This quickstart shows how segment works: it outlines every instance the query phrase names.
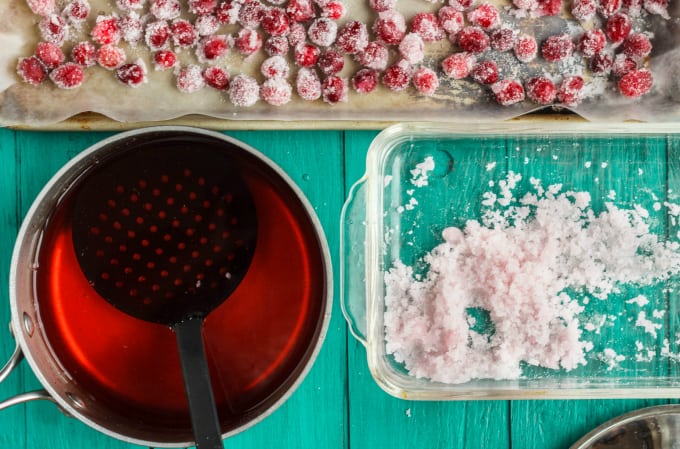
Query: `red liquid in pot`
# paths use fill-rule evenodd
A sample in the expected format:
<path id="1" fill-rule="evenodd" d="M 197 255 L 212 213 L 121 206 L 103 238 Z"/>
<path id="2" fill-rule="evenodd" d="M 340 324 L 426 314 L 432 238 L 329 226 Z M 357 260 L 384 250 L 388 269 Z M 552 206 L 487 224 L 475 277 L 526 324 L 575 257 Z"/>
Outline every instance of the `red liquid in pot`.
<path id="1" fill-rule="evenodd" d="M 212 312 L 205 321 L 204 337 L 218 409 L 225 432 L 246 422 L 264 411 L 283 394 L 302 369 L 319 333 L 325 307 L 325 273 L 318 238 L 305 213 L 283 182 L 250 168 L 242 174 L 251 189 L 257 207 L 258 229 L 257 249 L 247 275 L 228 300 Z M 111 411 L 113 421 L 120 419 L 160 433 L 156 441 L 191 441 L 191 429 L 175 337 L 169 328 L 130 317 L 99 297 L 80 271 L 72 243 L 70 222 L 71 202 L 67 199 L 58 208 L 45 232 L 39 254 L 39 268 L 36 275 L 40 319 L 52 349 L 69 375 L 95 399 Z"/>

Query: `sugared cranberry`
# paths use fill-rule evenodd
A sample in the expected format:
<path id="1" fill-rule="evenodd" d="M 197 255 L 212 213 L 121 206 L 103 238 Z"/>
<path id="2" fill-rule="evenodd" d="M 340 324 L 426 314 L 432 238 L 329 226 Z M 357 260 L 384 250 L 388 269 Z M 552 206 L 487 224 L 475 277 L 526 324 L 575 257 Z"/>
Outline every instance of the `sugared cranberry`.
<path id="1" fill-rule="evenodd" d="M 508 28 L 502 28 L 492 32 L 490 36 L 490 43 L 492 48 L 497 51 L 503 52 L 511 50 L 515 44 L 515 33 L 512 29 Z"/>
<path id="2" fill-rule="evenodd" d="M 63 45 L 69 36 L 69 29 L 65 20 L 60 16 L 56 14 L 51 14 L 42 18 L 39 23 L 38 27 L 41 35 L 44 40 L 59 46 Z"/>
<path id="3" fill-rule="evenodd" d="M 242 4 L 240 0 L 224 0 L 220 3 L 219 3 L 215 13 L 216 18 L 218 19 L 219 23 L 226 25 L 232 25 L 238 23 L 239 14 Z"/>
<path id="4" fill-rule="evenodd" d="M 629 16 L 634 17 L 638 17 L 642 9 L 643 0 L 622 0 L 622 6 L 627 12 Z"/>
<path id="5" fill-rule="evenodd" d="M 37 15 L 42 16 L 48 16 L 54 13 L 56 9 L 55 0 L 27 0 L 26 2 L 30 10 Z"/>
<path id="6" fill-rule="evenodd" d="M 442 40 L 445 36 L 444 30 L 435 14 L 427 12 L 419 12 L 413 16 L 410 27 L 412 32 L 417 33 L 421 37 L 424 42 L 433 42 Z"/>
<path id="7" fill-rule="evenodd" d="M 140 9 L 143 7 L 144 0 L 116 0 L 116 4 L 119 9 L 123 11 L 130 11 Z"/>
<path id="8" fill-rule="evenodd" d="M 276 77 L 284 78 L 288 77 L 290 71 L 289 64 L 286 58 L 280 55 L 276 55 L 268 58 L 263 62 L 260 68 L 261 72 L 265 78 L 278 78 Z"/>
<path id="9" fill-rule="evenodd" d="M 612 15 L 608 18 L 605 26 L 606 34 L 610 41 L 614 43 L 622 42 L 629 34 L 632 27 L 632 23 L 628 15 L 619 12 Z"/>
<path id="10" fill-rule="evenodd" d="M 264 43 L 264 51 L 270 56 L 280 55 L 284 55 L 288 53 L 289 47 L 288 38 L 285 36 L 270 36 Z"/>
<path id="11" fill-rule="evenodd" d="M 142 61 L 137 61 L 139 62 L 124 64 L 116 70 L 116 78 L 123 83 L 131 87 L 138 87 L 142 84 L 147 82 L 146 69 Z"/>
<path id="12" fill-rule="evenodd" d="M 320 14 L 321 17 L 325 17 L 334 20 L 338 20 L 342 18 L 345 14 L 345 8 L 344 4 L 340 1 L 333 0 L 329 2 L 322 7 Z"/>
<path id="13" fill-rule="evenodd" d="M 379 42 L 374 41 L 367 44 L 363 51 L 356 54 L 356 59 L 362 66 L 381 71 L 387 67 L 389 52 L 386 46 Z"/>
<path id="14" fill-rule="evenodd" d="M 170 27 L 173 41 L 175 46 L 181 48 L 188 48 L 193 47 L 197 43 L 199 36 L 194 26 L 189 21 L 182 19 L 175 19 Z"/>
<path id="15" fill-rule="evenodd" d="M 535 15 L 536 17 L 551 16 L 555 16 L 561 14 L 563 4 L 562 3 L 563 0 L 537 0 L 537 9 Z"/>
<path id="16" fill-rule="evenodd" d="M 64 7 L 63 14 L 70 22 L 75 24 L 79 24 L 86 20 L 90 13 L 91 9 L 89 2 L 86 0 L 73 0 Z"/>
<path id="17" fill-rule="evenodd" d="M 389 10 L 379 14 L 373 25 L 373 30 L 377 39 L 389 45 L 397 45 L 403 38 L 406 32 L 406 24 L 404 16 L 398 10 Z"/>
<path id="18" fill-rule="evenodd" d="M 621 0 L 599 0 L 598 10 L 603 17 L 608 18 L 619 10 L 621 6 Z"/>
<path id="19" fill-rule="evenodd" d="M 17 72 L 22 79 L 27 83 L 33 85 L 38 85 L 44 81 L 47 76 L 47 70 L 39 59 L 34 56 L 19 59 L 17 67 Z"/>
<path id="20" fill-rule="evenodd" d="M 598 6 L 597 0 L 572 0 L 571 12 L 574 17 L 579 20 L 584 22 L 590 20 L 595 14 L 597 10 Z"/>
<path id="21" fill-rule="evenodd" d="M 623 43 L 623 51 L 625 55 L 635 59 L 642 59 L 646 57 L 651 53 L 652 45 L 648 36 L 642 33 L 637 33 L 629 36 Z"/>
<path id="22" fill-rule="evenodd" d="M 229 43 L 225 35 L 214 35 L 202 38 L 199 43 L 197 50 L 197 56 L 200 62 L 209 62 L 217 60 L 226 54 L 229 48 Z"/>
<path id="23" fill-rule="evenodd" d="M 109 70 L 113 70 L 121 66 L 125 61 L 126 55 L 123 49 L 110 44 L 100 46 L 96 53 L 96 59 L 98 64 L 102 67 Z"/>
<path id="24" fill-rule="evenodd" d="M 243 27 L 254 28 L 252 29 L 259 27 L 263 19 L 265 11 L 265 6 L 258 0 L 246 0 L 241 6 L 238 13 L 238 21 Z"/>
<path id="25" fill-rule="evenodd" d="M 624 54 L 617 54 L 613 62 L 611 70 L 612 74 L 617 77 L 621 77 L 637 69 L 638 67 L 637 62 Z"/>
<path id="26" fill-rule="evenodd" d="M 512 5 L 518 9 L 522 16 L 526 16 L 529 12 L 530 13 L 535 16 L 535 12 L 539 7 L 538 0 L 512 0 Z"/>
<path id="27" fill-rule="evenodd" d="M 82 66 L 87 67 L 94 66 L 96 63 L 96 48 L 90 41 L 84 41 L 77 44 L 72 48 L 71 53 L 71 57 L 74 62 Z"/>
<path id="28" fill-rule="evenodd" d="M 298 22 L 292 22 L 289 26 L 289 32 L 287 36 L 289 45 L 290 47 L 294 48 L 306 41 L 306 31 L 305 26 Z"/>
<path id="29" fill-rule="evenodd" d="M 474 0 L 449 0 L 448 2 L 449 6 L 450 6 L 460 11 L 464 11 L 468 9 L 471 5 L 473 1 Z"/>
<path id="30" fill-rule="evenodd" d="M 247 56 L 255 53 L 262 47 L 263 43 L 261 35 L 256 30 L 249 28 L 242 28 L 238 33 L 234 43 L 235 48 L 243 55 Z"/>
<path id="31" fill-rule="evenodd" d="M 298 66 L 303 67 L 310 67 L 315 66 L 317 62 L 320 55 L 320 51 L 318 47 L 308 43 L 304 43 L 295 47 L 294 55 L 295 61 Z"/>
<path id="32" fill-rule="evenodd" d="M 185 93 L 194 93 L 204 88 L 205 84 L 201 68 L 197 65 L 191 64 L 182 68 L 177 75 L 176 81 L 176 85 L 179 91 Z"/>
<path id="33" fill-rule="evenodd" d="M 543 43 L 541 47 L 541 52 L 542 56 L 546 61 L 553 62 L 564 60 L 572 55 L 574 48 L 574 44 L 570 35 L 566 34 L 552 35 L 545 41 Z"/>
<path id="34" fill-rule="evenodd" d="M 49 77 L 56 86 L 62 89 L 73 89 L 79 87 L 84 82 L 84 72 L 81 66 L 72 62 L 67 62 L 51 71 Z"/>
<path id="35" fill-rule="evenodd" d="M 321 82 L 317 73 L 313 68 L 299 68 L 296 78 L 296 93 L 304 100 L 311 101 L 319 99 L 321 96 Z"/>
<path id="36" fill-rule="evenodd" d="M 356 20 L 347 22 L 338 32 L 336 40 L 336 46 L 343 52 L 349 54 L 354 54 L 363 51 L 368 44 L 369 39 L 366 25 L 362 22 Z"/>
<path id="37" fill-rule="evenodd" d="M 347 101 L 348 86 L 346 80 L 338 76 L 329 76 L 322 81 L 321 88 L 321 94 L 323 101 L 329 104 L 334 104 Z"/>
<path id="38" fill-rule="evenodd" d="M 52 69 L 62 64 L 65 60 L 65 56 L 60 47 L 54 44 L 47 42 L 41 42 L 36 45 L 35 54 L 45 66 L 47 69 Z"/>
<path id="39" fill-rule="evenodd" d="M 464 51 L 478 54 L 487 50 L 490 45 L 490 38 L 480 27 L 469 26 L 462 29 L 457 36 L 457 42 L 459 47 Z"/>
<path id="40" fill-rule="evenodd" d="M 170 40 L 171 32 L 169 25 L 164 21 L 157 21 L 147 24 L 145 30 L 145 42 L 151 51 L 156 51 L 168 48 Z"/>
<path id="41" fill-rule="evenodd" d="M 216 15 L 201 15 L 197 17 L 194 23 L 195 28 L 199 36 L 208 36 L 216 33 L 219 29 L 220 23 Z"/>
<path id="42" fill-rule="evenodd" d="M 390 10 L 395 8 L 397 1 L 395 0 L 368 0 L 369 6 L 375 11 L 379 13 Z"/>
<path id="43" fill-rule="evenodd" d="M 330 19 L 321 17 L 314 20 L 308 27 L 308 35 L 311 42 L 322 47 L 329 47 L 335 42 L 337 35 L 337 23 Z"/>
<path id="44" fill-rule="evenodd" d="M 577 75 L 572 75 L 564 78 L 558 86 L 556 96 L 557 101 L 567 106 L 577 106 L 582 100 L 583 95 L 584 81 L 582 77 Z"/>
<path id="45" fill-rule="evenodd" d="M 187 3 L 189 12 L 193 14 L 199 15 L 210 14 L 216 10 L 217 4 L 217 0 L 188 0 Z"/>
<path id="46" fill-rule="evenodd" d="M 431 69 L 427 67 L 421 67 L 413 73 L 412 80 L 414 86 L 419 93 L 429 96 L 434 94 L 439 85 L 439 80 L 436 73 Z"/>
<path id="47" fill-rule="evenodd" d="M 360 70 L 355 73 L 351 80 L 353 89 L 358 92 L 363 94 L 372 92 L 377 86 L 379 78 L 379 73 L 377 70 L 366 68 Z"/>
<path id="48" fill-rule="evenodd" d="M 543 77 L 532 77 L 526 81 L 525 85 L 527 97 L 534 102 L 541 105 L 545 105 L 552 104 L 556 96 L 556 88 L 553 82 L 549 78 Z"/>
<path id="49" fill-rule="evenodd" d="M 487 85 L 492 84 L 498 81 L 498 69 L 497 65 L 494 61 L 490 60 L 486 60 L 478 63 L 473 67 L 470 73 L 471 78 L 476 82 L 482 84 Z"/>
<path id="50" fill-rule="evenodd" d="M 226 90 L 229 86 L 229 76 L 225 69 L 221 67 L 212 65 L 205 68 L 203 72 L 203 76 L 205 83 L 209 86 L 219 90 Z"/>
<path id="51" fill-rule="evenodd" d="M 668 11 L 669 0 L 643 0 L 643 7 L 648 13 L 658 15 L 668 20 L 670 17 Z"/>
<path id="52" fill-rule="evenodd" d="M 439 23 L 442 29 L 447 33 L 451 35 L 455 35 L 463 28 L 464 24 L 464 17 L 463 13 L 450 6 L 445 6 L 440 8 L 438 12 L 438 17 Z"/>
<path id="53" fill-rule="evenodd" d="M 618 82 L 619 93 L 624 96 L 630 98 L 636 98 L 646 94 L 653 88 L 653 77 L 651 72 L 646 69 L 641 69 L 639 70 L 635 70 L 624 75 Z"/>
<path id="54" fill-rule="evenodd" d="M 526 63 L 532 61 L 536 56 L 538 48 L 537 42 L 533 36 L 525 34 L 522 34 L 517 37 L 513 50 L 516 57 L 519 61 Z"/>
<path id="55" fill-rule="evenodd" d="M 593 56 L 590 62 L 590 69 L 592 74 L 598 76 L 604 76 L 608 75 L 611 71 L 613 63 L 612 56 L 604 52 L 602 52 Z"/>
<path id="56" fill-rule="evenodd" d="M 167 70 L 173 68 L 177 65 L 177 56 L 173 51 L 169 50 L 161 50 L 154 53 L 153 57 L 154 65 L 155 70 Z"/>
<path id="57" fill-rule="evenodd" d="M 497 28 L 501 22 L 499 11 L 496 7 L 488 3 L 484 3 L 473 10 L 467 13 L 467 19 L 474 25 L 486 30 Z"/>
<path id="58" fill-rule="evenodd" d="M 580 37 L 577 44 L 577 50 L 585 57 L 589 58 L 599 53 L 604 49 L 606 42 L 606 36 L 600 29 L 594 28 L 587 31 L 583 34 Z"/>
<path id="59" fill-rule="evenodd" d="M 159 20 L 171 20 L 176 18 L 180 16 L 181 10 L 180 4 L 179 0 L 150 0 L 150 6 L 149 10 L 152 15 Z"/>
<path id="60" fill-rule="evenodd" d="M 271 7 L 265 11 L 262 20 L 262 29 L 271 36 L 281 36 L 286 34 L 289 29 L 289 19 L 284 9 L 277 7 Z"/>
<path id="61" fill-rule="evenodd" d="M 99 45 L 116 44 L 120 41 L 121 37 L 120 29 L 118 23 L 119 18 L 112 16 L 98 16 L 95 24 L 91 31 L 92 40 Z"/>
<path id="62" fill-rule="evenodd" d="M 272 78 L 265 80 L 260 89 L 260 96 L 265 102 L 274 106 L 280 106 L 286 104 L 291 100 L 292 88 L 288 81 L 281 77 L 277 78 Z"/>
<path id="63" fill-rule="evenodd" d="M 524 89 L 521 83 L 515 80 L 509 79 L 504 79 L 493 84 L 491 88 L 496 100 L 500 105 L 507 106 L 523 101 L 525 97 Z"/>
<path id="64" fill-rule="evenodd" d="M 126 42 L 134 44 L 139 41 L 144 37 L 144 25 L 142 20 L 136 12 L 131 12 L 119 20 L 119 26 L 121 34 L 121 38 Z"/>
<path id="65" fill-rule="evenodd" d="M 422 37 L 416 33 L 407 33 L 399 44 L 399 52 L 402 58 L 406 60 L 411 64 L 419 64 L 424 58 L 424 43 Z"/>
<path id="66" fill-rule="evenodd" d="M 312 0 L 289 0 L 286 10 L 287 14 L 289 15 L 290 19 L 296 22 L 306 22 L 310 20 L 315 17 L 314 6 Z"/>
<path id="67" fill-rule="evenodd" d="M 474 54 L 467 52 L 461 52 L 457 53 L 453 53 L 444 59 L 441 64 L 443 73 L 450 78 L 457 79 L 462 79 L 468 76 L 477 62 Z"/>
<path id="68" fill-rule="evenodd" d="M 411 80 L 412 73 L 412 69 L 410 65 L 407 61 L 402 59 L 385 70 L 382 77 L 382 82 L 385 87 L 392 91 L 396 92 L 404 90 L 407 88 Z"/>
<path id="69" fill-rule="evenodd" d="M 319 68 L 324 75 L 334 75 L 340 73 L 344 67 L 344 56 L 336 50 L 328 49 L 322 54 L 320 56 L 317 63 Z"/>

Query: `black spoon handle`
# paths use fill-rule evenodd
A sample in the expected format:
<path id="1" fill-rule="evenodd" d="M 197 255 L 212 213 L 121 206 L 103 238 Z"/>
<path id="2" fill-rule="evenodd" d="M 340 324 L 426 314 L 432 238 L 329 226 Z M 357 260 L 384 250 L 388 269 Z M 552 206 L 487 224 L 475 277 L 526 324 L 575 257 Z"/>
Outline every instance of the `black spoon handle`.
<path id="1" fill-rule="evenodd" d="M 209 371 L 202 336 L 203 318 L 194 318 L 185 320 L 173 326 L 177 340 L 185 387 L 191 416 L 193 431 L 197 449 L 223 449 L 219 420 L 211 384 Z"/>

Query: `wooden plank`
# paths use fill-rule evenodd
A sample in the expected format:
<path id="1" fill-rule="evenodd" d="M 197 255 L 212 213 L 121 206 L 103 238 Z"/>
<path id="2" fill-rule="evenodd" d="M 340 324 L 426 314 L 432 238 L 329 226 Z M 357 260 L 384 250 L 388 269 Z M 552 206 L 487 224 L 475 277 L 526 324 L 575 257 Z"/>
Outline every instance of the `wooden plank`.
<path id="1" fill-rule="evenodd" d="M 367 365 L 365 348 L 353 338 L 349 341 L 349 390 L 350 406 L 349 413 L 351 446 L 357 448 L 424 448 L 479 447 L 500 449 L 509 447 L 508 401 L 464 402 L 418 402 L 395 399 L 379 389 L 371 375 Z M 366 152 L 376 132 L 346 132 L 346 189 L 363 175 L 365 168 Z M 481 185 L 475 179 L 471 180 L 464 175 L 460 176 L 470 188 Z M 477 157 L 479 153 L 469 152 L 468 157 Z"/>
<path id="2" fill-rule="evenodd" d="M 7 286 L 12 252 L 18 228 L 17 202 L 18 202 L 15 141 L 17 132 L 0 128 L 0 189 L 0 285 Z M 25 447 L 26 442 L 26 420 L 23 406 L 16 406 L 0 412 L 0 447 L 15 448 Z M 5 287 L 0 290 L 0 366 L 5 363 L 14 350 L 16 344 L 9 331 L 10 313 L 8 289 Z M 20 365 L 0 386 L 0 401 L 25 390 L 22 373 L 27 368 Z"/>
<path id="3" fill-rule="evenodd" d="M 245 432 L 228 439 L 225 445 L 232 448 L 259 448 L 266 447 L 289 448 L 345 448 L 349 446 L 347 431 L 347 406 L 346 327 L 341 313 L 339 301 L 338 260 L 339 237 L 338 220 L 343 199 L 343 145 L 341 132 L 261 132 L 232 132 L 228 134 L 251 145 L 277 163 L 303 191 L 313 206 L 323 226 L 332 256 L 334 276 L 334 302 L 329 330 L 318 358 L 304 382 L 285 404 L 262 422 Z"/>

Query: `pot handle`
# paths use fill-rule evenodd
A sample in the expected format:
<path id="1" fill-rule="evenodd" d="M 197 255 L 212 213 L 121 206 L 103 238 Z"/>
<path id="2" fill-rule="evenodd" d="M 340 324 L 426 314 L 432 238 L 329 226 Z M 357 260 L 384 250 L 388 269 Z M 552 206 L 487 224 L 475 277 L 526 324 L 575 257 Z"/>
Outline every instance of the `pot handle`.
<path id="1" fill-rule="evenodd" d="M 40 389 L 38 390 L 32 391 L 16 395 L 0 402 L 0 410 L 11 407 L 11 406 L 35 400 L 48 400 L 54 402 L 54 400 L 50 394 L 44 389 Z M 17 343 L 14 351 L 7 363 L 0 369 L 0 383 L 2 383 L 20 362 L 23 358 L 23 353 L 18 343 Z"/>
<path id="2" fill-rule="evenodd" d="M 366 208 L 366 175 L 351 187 L 348 197 L 342 209 L 340 228 L 340 255 L 341 259 L 340 268 L 340 294 L 342 311 L 352 333 L 357 340 L 366 346 L 366 272 L 365 268 L 366 224 L 365 220 Z"/>

